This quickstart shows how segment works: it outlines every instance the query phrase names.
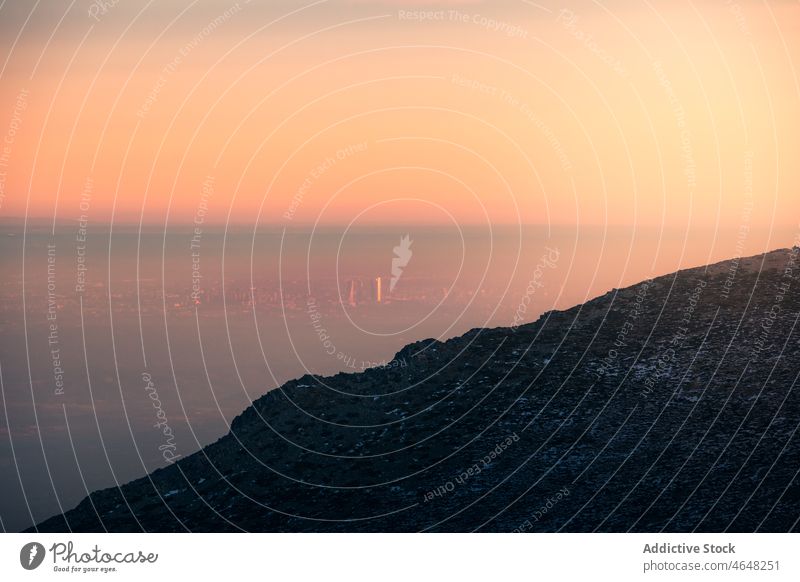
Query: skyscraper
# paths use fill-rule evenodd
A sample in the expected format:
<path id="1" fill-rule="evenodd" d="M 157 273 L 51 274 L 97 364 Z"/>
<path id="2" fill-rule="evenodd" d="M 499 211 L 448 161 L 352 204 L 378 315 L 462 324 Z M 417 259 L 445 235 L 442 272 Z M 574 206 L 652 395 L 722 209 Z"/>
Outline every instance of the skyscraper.
<path id="1" fill-rule="evenodd" d="M 358 295 L 357 290 L 356 280 L 352 279 L 354 280 L 350 280 L 349 290 L 348 297 L 348 302 L 350 306 L 357 306 Z"/>

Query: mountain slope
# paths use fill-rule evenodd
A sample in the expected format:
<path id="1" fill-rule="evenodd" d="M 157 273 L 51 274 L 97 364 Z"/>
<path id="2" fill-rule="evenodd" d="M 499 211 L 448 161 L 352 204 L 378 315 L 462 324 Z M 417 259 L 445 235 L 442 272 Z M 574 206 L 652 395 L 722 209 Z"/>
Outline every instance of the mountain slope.
<path id="1" fill-rule="evenodd" d="M 96 492 L 71 511 L 36 526 L 39 531 L 492 531 L 789 531 L 798 529 L 800 396 L 796 387 L 800 358 L 798 252 L 796 248 L 684 271 L 611 292 L 570 310 L 549 312 L 534 323 L 515 328 L 479 329 L 445 342 L 426 340 L 405 347 L 387 367 L 325 378 L 306 375 L 264 395 L 233 421 L 230 434 L 191 456 L 122 487 Z"/>

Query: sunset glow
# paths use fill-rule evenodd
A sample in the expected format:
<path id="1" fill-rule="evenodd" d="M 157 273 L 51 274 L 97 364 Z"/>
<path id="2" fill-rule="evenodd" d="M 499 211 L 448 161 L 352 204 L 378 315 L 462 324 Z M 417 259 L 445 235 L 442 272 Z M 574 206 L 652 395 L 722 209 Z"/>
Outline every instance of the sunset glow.
<path id="1" fill-rule="evenodd" d="M 346 224 L 359 215 L 364 224 L 420 220 L 434 224 L 544 224 L 738 228 L 751 204 L 748 227 L 794 226 L 800 210 L 800 169 L 788 159 L 800 148 L 797 78 L 790 59 L 800 51 L 800 7 L 795 3 L 678 3 L 656 8 L 626 3 L 608 6 L 537 7 L 520 2 L 316 2 L 305 7 L 294 3 L 217 2 L 192 7 L 187 3 L 162 3 L 148 7 L 123 1 L 94 15 L 72 11 L 57 28 L 60 11 L 40 12 L 23 28 L 29 10 L 24 2 L 4 9 L 3 30 L 21 32 L 13 51 L 4 33 L 7 57 L 2 88 L 6 124 L 19 113 L 3 187 L 2 216 L 75 220 L 87 179 L 92 181 L 92 221 L 184 223 L 194 220 L 204 180 L 211 175 L 215 186 L 206 221 L 221 224 Z M 53 28 L 51 42 L 40 47 L 36 30 Z"/>
<path id="2" fill-rule="evenodd" d="M 0 0 L 0 530 L 26 533 L 0 542 L 0 579 L 17 580 L 20 569 L 66 573 L 121 573 L 117 580 L 242 580 L 255 571 L 269 578 L 330 581 L 459 579 L 632 580 L 635 574 L 693 571 L 699 576 L 770 571 L 769 580 L 797 579 L 790 533 L 800 531 L 800 162 L 800 0 L 211 0 Z M 504 537 L 447 537 L 459 532 L 542 533 L 523 546 Z M 370 547 L 375 532 L 437 532 L 432 542 L 405 535 Z M 288 543 L 284 536 L 227 538 L 223 532 L 314 533 Z M 130 533 L 206 532 L 197 542 L 158 536 L 124 537 Z M 340 549 L 331 540 L 344 533 L 361 533 Z M 60 535 L 41 545 L 27 536 L 46 532 Z M 115 556 L 154 556 L 147 565 Z"/>

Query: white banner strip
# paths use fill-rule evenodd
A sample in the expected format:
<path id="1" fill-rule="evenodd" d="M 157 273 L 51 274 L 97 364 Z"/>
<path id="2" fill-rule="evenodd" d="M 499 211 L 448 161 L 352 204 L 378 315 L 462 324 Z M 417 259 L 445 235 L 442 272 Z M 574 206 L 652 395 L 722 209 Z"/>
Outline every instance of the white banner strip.
<path id="1" fill-rule="evenodd" d="M 87 579 L 92 580 L 168 580 L 170 576 L 196 575 L 201 580 L 232 580 L 257 575 L 259 580 L 322 580 L 329 582 L 455 580 L 459 582 L 501 580 L 700 580 L 800 580 L 798 549 L 800 537 L 789 534 L 671 534 L 667 535 L 623 534 L 255 534 L 111 534 L 41 535 L 7 534 L 0 537 L 0 572 L 3 580 Z"/>

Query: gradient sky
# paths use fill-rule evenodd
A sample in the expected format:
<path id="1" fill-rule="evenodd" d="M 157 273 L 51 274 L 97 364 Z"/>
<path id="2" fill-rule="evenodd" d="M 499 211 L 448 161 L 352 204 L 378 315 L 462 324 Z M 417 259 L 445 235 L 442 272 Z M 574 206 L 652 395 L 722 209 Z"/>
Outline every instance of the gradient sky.
<path id="1" fill-rule="evenodd" d="M 455 1 L 202 2 L 122 0 L 103 11 L 90 1 L 50 1 L 34 10 L 32 2 L 7 0 L 0 11 L 1 52 L 0 129 L 6 139 L 0 216 L 74 220 L 84 213 L 93 221 L 191 222 L 205 199 L 207 223 L 326 224 L 405 222 L 476 224 L 541 224 L 748 228 L 796 227 L 800 213 L 800 87 L 794 57 L 800 54 L 800 5 L 796 2 L 595 2 Z M 421 22 L 413 11 L 437 11 Z M 91 179 L 91 203 L 80 206 Z"/>

